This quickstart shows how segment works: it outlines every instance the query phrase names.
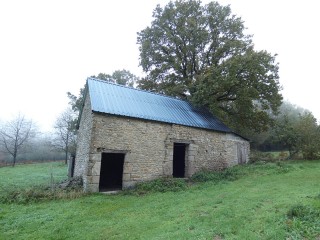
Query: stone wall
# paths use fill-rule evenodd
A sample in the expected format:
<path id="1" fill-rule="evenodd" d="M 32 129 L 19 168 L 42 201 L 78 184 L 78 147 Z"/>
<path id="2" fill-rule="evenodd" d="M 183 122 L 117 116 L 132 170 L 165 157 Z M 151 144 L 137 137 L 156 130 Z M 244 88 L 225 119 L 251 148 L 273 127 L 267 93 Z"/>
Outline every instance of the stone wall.
<path id="1" fill-rule="evenodd" d="M 239 152 L 243 162 L 248 161 L 249 147 L 249 143 L 236 135 L 177 125 L 144 120 L 96 113 L 91 114 L 90 109 L 85 109 L 80 124 L 80 129 L 83 128 L 79 133 L 77 154 L 76 159 L 76 170 L 77 174 L 83 174 L 85 187 L 86 191 L 99 191 L 99 183 L 101 160 L 101 152 L 125 153 L 123 177 L 123 188 L 129 187 L 140 181 L 149 180 L 163 176 L 172 176 L 173 149 L 174 143 L 183 143 L 186 145 L 185 176 L 190 177 L 196 172 L 203 169 L 218 170 L 237 164 L 239 161 Z M 90 151 L 87 149 L 90 145 Z M 239 148 L 244 150 L 239 151 Z"/>
<path id="2" fill-rule="evenodd" d="M 227 163 L 227 167 L 230 167 L 239 164 L 243 164 L 248 162 L 249 160 L 250 147 L 250 143 L 239 136 L 235 134 L 230 134 L 230 133 L 226 135 L 225 150 L 226 148 L 226 158 L 228 159 Z"/>
<path id="3" fill-rule="evenodd" d="M 84 186 L 88 185 L 87 177 L 89 158 L 90 147 L 91 143 L 92 121 L 92 115 L 90 99 L 88 93 L 85 99 L 85 104 L 82 113 L 77 136 L 77 144 L 75 164 L 74 172 L 74 176 L 83 176 Z"/>

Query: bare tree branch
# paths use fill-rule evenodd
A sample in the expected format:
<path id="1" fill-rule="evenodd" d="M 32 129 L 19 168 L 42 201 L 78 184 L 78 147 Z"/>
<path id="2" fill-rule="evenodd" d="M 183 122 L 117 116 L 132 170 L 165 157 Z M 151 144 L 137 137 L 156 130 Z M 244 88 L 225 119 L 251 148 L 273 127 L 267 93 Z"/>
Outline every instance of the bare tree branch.
<path id="1" fill-rule="evenodd" d="M 0 127 L 0 145 L 2 146 L 3 152 L 7 153 L 12 156 L 13 160 L 12 166 L 15 166 L 16 160 L 18 155 L 20 154 L 23 147 L 28 141 L 31 138 L 35 135 L 35 131 L 34 126 L 31 120 L 27 120 L 24 116 L 19 113 L 15 118 L 7 122 Z"/>
<path id="2" fill-rule="evenodd" d="M 76 135 L 75 121 L 76 117 L 72 109 L 69 108 L 62 113 L 60 115 L 57 119 L 54 126 L 55 130 L 55 137 L 53 142 L 52 143 L 53 147 L 58 150 L 63 151 L 65 154 L 65 162 L 67 163 L 68 156 L 70 153 L 73 154 L 75 153 Z"/>

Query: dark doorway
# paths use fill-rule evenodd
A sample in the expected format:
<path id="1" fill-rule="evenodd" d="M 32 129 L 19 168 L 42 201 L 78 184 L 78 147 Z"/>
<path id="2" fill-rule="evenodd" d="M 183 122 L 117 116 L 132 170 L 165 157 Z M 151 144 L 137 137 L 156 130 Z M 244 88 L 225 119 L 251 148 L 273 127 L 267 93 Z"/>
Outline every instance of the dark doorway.
<path id="1" fill-rule="evenodd" d="M 174 143 L 173 160 L 173 177 L 177 178 L 181 178 L 185 177 L 185 158 L 186 148 L 186 144 L 178 143 Z"/>
<path id="2" fill-rule="evenodd" d="M 117 153 L 102 153 L 101 165 L 100 176 L 99 187 L 99 191 L 106 191 L 121 190 L 122 188 L 123 167 L 125 154 Z"/>

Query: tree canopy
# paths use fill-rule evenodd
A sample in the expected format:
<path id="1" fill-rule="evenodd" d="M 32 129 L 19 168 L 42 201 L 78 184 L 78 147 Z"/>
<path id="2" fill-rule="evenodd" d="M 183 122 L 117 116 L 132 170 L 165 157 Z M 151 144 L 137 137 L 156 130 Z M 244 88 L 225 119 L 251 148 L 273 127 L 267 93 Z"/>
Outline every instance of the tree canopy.
<path id="1" fill-rule="evenodd" d="M 129 71 L 124 69 L 122 70 L 117 70 L 112 73 L 112 75 L 103 73 L 100 73 L 96 76 L 92 76 L 92 77 L 116 83 L 122 85 L 133 87 L 134 83 L 140 79 Z"/>
<path id="2" fill-rule="evenodd" d="M 129 71 L 124 69 L 120 70 L 115 70 L 112 74 L 100 73 L 96 76 L 95 75 L 91 76 L 91 77 L 106 81 L 112 82 L 118 84 L 133 87 L 135 83 L 139 80 L 139 79 L 140 78 L 133 74 Z M 81 110 L 84 98 L 84 87 L 79 90 L 81 91 L 80 92 L 78 96 L 77 96 L 67 91 L 67 95 L 69 99 L 69 103 L 72 109 L 76 115 L 79 115 L 80 110 Z M 74 118 L 73 121 L 73 127 L 75 128 L 78 118 Z"/>
<path id="3" fill-rule="evenodd" d="M 140 63 L 147 76 L 139 81 L 138 87 L 190 100 L 196 104 L 207 107 L 217 116 L 234 129 L 243 133 L 245 129 L 252 129 L 258 132 L 267 128 L 271 121 L 268 112 L 275 113 L 282 102 L 278 72 L 278 65 L 275 60 L 276 56 L 264 51 L 255 51 L 251 36 L 244 33 L 245 28 L 242 19 L 232 14 L 229 6 L 222 6 L 215 2 L 204 5 L 199 1 L 194 0 L 184 1 L 179 0 L 174 2 L 170 2 L 163 8 L 159 5 L 155 8 L 151 25 L 138 33 L 137 41 L 139 45 L 140 55 Z"/>

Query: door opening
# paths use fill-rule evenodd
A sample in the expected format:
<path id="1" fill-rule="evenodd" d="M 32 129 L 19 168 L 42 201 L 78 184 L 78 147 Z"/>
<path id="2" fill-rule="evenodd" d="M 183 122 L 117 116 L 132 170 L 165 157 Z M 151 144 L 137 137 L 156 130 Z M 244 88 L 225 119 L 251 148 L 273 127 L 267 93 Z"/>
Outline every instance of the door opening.
<path id="1" fill-rule="evenodd" d="M 125 154 L 119 153 L 102 153 L 101 164 L 100 174 L 99 189 L 100 192 L 106 191 L 121 190 L 122 188 L 123 169 L 124 161 Z"/>
<path id="2" fill-rule="evenodd" d="M 173 177 L 177 178 L 181 178 L 185 177 L 185 158 L 186 148 L 186 144 L 178 143 L 174 143 L 173 160 Z"/>

